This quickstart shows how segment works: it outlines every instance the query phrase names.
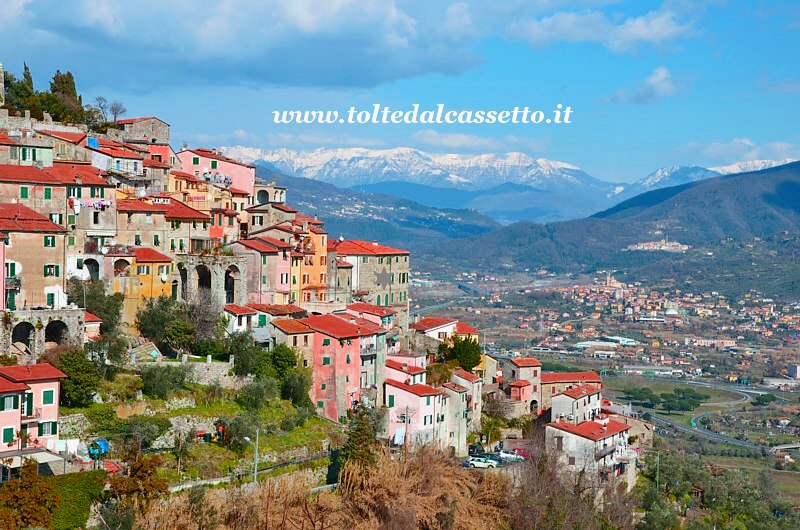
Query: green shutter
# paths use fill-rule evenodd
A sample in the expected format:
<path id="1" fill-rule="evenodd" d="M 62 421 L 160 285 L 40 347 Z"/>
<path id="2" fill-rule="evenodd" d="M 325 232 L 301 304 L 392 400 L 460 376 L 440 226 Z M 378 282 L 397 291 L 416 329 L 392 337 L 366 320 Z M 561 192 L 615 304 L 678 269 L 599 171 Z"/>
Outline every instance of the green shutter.
<path id="1" fill-rule="evenodd" d="M 14 435 L 14 428 L 12 427 L 7 427 L 3 429 L 3 443 L 7 444 L 13 441 Z"/>
<path id="2" fill-rule="evenodd" d="M 326 383 L 322 383 L 321 386 L 321 390 L 325 390 L 327 387 Z"/>
<path id="3" fill-rule="evenodd" d="M 54 306 L 55 304 L 55 297 L 54 293 L 48 293 L 46 297 L 47 299 L 46 304 L 49 306 Z"/>
<path id="4" fill-rule="evenodd" d="M 57 435 L 58 433 L 58 425 L 56 421 L 51 422 L 52 425 L 51 432 L 52 435 Z"/>
<path id="5" fill-rule="evenodd" d="M 0 412 L 4 411 L 5 409 L 5 396 L 0 396 Z"/>
<path id="6" fill-rule="evenodd" d="M 323 357 L 323 365 L 330 365 L 330 357 Z"/>
<path id="7" fill-rule="evenodd" d="M 55 265 L 54 268 L 55 273 L 55 277 L 60 277 L 60 265 Z"/>
<path id="8" fill-rule="evenodd" d="M 20 188 L 20 198 L 25 199 L 29 198 L 28 197 L 28 187 L 26 186 L 24 186 Z"/>
<path id="9" fill-rule="evenodd" d="M 44 188 L 44 199 L 46 200 L 50 200 L 52 197 L 52 189 L 48 187 Z"/>
<path id="10" fill-rule="evenodd" d="M 317 407 L 319 408 L 323 408 L 324 404 L 323 406 L 323 401 L 317 401 Z"/>
<path id="11" fill-rule="evenodd" d="M 77 189 L 77 198 L 81 198 L 82 194 L 82 189 L 83 188 L 79 187 Z"/>
<path id="12" fill-rule="evenodd" d="M 15 277 L 16 275 L 16 263 L 12 262 L 8 264 L 9 276 L 10 277 Z"/>
<path id="13" fill-rule="evenodd" d="M 38 435 L 39 437 L 43 436 L 43 423 L 40 422 L 38 425 Z"/>
<path id="14" fill-rule="evenodd" d="M 34 393 L 30 392 L 25 394 L 26 400 L 27 402 L 26 407 L 28 415 L 31 416 L 33 415 L 33 394 Z M 51 401 L 52 403 L 52 399 L 51 397 Z"/>
<path id="15" fill-rule="evenodd" d="M 260 314 L 258 319 L 258 323 L 259 327 L 263 327 L 266 326 L 266 315 Z"/>
<path id="16" fill-rule="evenodd" d="M 19 395 L 17 394 L 16 393 L 13 397 L 13 404 L 12 409 L 16 410 L 19 409 Z"/>
<path id="17" fill-rule="evenodd" d="M 53 404 L 54 400 L 54 390 L 45 390 L 43 393 L 43 403 L 44 405 L 48 405 Z"/>
<path id="18" fill-rule="evenodd" d="M 70 225 L 75 224 L 75 220 L 76 218 L 74 214 L 68 214 L 68 218 L 67 216 L 69 226 Z"/>
<path id="19" fill-rule="evenodd" d="M 389 407 L 394 407 L 395 405 L 395 396 L 393 395 L 389 395 L 388 397 Z"/>

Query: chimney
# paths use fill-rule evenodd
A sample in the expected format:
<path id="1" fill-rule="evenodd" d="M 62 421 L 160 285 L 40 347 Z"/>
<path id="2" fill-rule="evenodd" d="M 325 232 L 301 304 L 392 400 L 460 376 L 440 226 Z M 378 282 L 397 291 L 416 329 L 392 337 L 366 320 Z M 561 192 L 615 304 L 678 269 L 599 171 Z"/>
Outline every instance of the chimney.
<path id="1" fill-rule="evenodd" d="M 403 371 L 407 371 L 408 369 L 408 364 L 404 362 L 403 364 L 402 362 L 402 367 Z"/>
<path id="2" fill-rule="evenodd" d="M 375 246 L 378 246 L 378 240 L 373 240 L 372 244 Z"/>

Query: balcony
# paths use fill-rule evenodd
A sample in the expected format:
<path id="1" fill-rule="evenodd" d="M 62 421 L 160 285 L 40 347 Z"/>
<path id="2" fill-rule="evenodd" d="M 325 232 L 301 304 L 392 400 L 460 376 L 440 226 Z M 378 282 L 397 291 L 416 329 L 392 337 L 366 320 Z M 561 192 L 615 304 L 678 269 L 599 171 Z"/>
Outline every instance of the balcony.
<path id="1" fill-rule="evenodd" d="M 37 420 L 41 418 L 41 408 L 37 407 L 33 408 L 32 410 L 28 411 L 25 406 L 22 407 L 21 416 L 23 421 Z"/>
<path id="2" fill-rule="evenodd" d="M 21 287 L 21 278 L 17 277 L 5 277 L 5 288 L 8 290 L 19 290 Z"/>
<path id="3" fill-rule="evenodd" d="M 616 445 L 611 445 L 595 452 L 595 460 L 598 461 L 609 455 L 613 454 L 617 449 Z"/>

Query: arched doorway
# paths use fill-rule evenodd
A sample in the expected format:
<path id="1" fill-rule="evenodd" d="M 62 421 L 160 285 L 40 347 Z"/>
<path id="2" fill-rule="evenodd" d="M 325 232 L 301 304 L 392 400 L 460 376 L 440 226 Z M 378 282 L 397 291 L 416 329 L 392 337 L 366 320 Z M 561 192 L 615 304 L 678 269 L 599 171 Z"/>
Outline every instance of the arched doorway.
<path id="1" fill-rule="evenodd" d="M 12 343 L 20 343 L 25 345 L 29 349 L 30 349 L 35 329 L 31 323 L 27 322 L 20 322 L 12 329 Z"/>
<path id="2" fill-rule="evenodd" d="M 198 285 L 198 290 L 203 289 L 211 289 L 211 272 L 207 266 L 203 265 L 198 265 L 195 270 L 197 277 Z"/>
<path id="3" fill-rule="evenodd" d="M 240 276 L 240 270 L 234 265 L 230 265 L 225 272 L 225 300 L 227 304 L 236 303 L 236 289 Z"/>
<path id="4" fill-rule="evenodd" d="M 533 414 L 538 414 L 538 400 L 532 400 L 530 404 L 530 412 Z"/>
<path id="5" fill-rule="evenodd" d="M 171 298 L 174 300 L 178 300 L 179 290 L 179 284 L 178 280 L 173 280 L 171 284 Z"/>
<path id="6" fill-rule="evenodd" d="M 130 268 L 130 262 L 125 259 L 117 259 L 114 263 L 114 277 L 124 276 L 128 276 Z"/>
<path id="7" fill-rule="evenodd" d="M 88 274 L 88 279 L 92 281 L 99 280 L 99 265 L 98 261 L 92 258 L 84 260 L 84 266 L 87 270 Z"/>
<path id="8" fill-rule="evenodd" d="M 260 190 L 257 194 L 257 203 L 260 204 L 264 204 L 268 202 L 269 200 L 269 193 L 265 190 Z"/>
<path id="9" fill-rule="evenodd" d="M 45 343 L 52 343 L 59 345 L 65 342 L 69 337 L 68 327 L 63 321 L 55 320 L 47 324 L 45 328 Z"/>
<path id="10" fill-rule="evenodd" d="M 183 263 L 178 264 L 180 280 L 180 299 L 185 301 L 187 299 L 188 281 L 188 272 Z"/>

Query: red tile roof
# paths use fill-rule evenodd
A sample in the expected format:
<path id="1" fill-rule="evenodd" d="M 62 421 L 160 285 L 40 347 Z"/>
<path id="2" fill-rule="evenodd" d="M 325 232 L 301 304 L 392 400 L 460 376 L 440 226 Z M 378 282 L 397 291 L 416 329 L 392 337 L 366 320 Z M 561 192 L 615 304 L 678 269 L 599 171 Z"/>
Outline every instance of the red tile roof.
<path id="1" fill-rule="evenodd" d="M 90 150 L 101 153 L 113 158 L 119 158 L 139 160 L 143 160 L 142 156 L 122 148 L 108 146 L 110 147 L 97 147 L 99 148 L 88 147 Z"/>
<path id="2" fill-rule="evenodd" d="M 245 167 L 255 169 L 254 165 L 247 164 L 237 160 L 224 156 L 209 149 L 205 148 L 197 148 L 195 149 L 187 149 L 186 151 L 193 153 L 202 157 L 213 159 L 242 166 Z"/>
<path id="3" fill-rule="evenodd" d="M 297 210 L 293 208 L 283 204 L 280 204 L 270 203 L 271 206 L 276 209 L 287 213 L 295 213 L 298 211 Z"/>
<path id="4" fill-rule="evenodd" d="M 433 396 L 441 394 L 441 391 L 429 385 L 418 383 L 419 384 L 410 385 L 391 379 L 386 379 L 385 381 L 387 385 L 397 388 L 415 395 L 419 397 Z"/>
<path id="5" fill-rule="evenodd" d="M 247 239 L 245 240 L 239 240 L 233 243 L 235 244 L 239 244 L 245 247 L 258 252 L 262 254 L 277 254 L 278 249 L 264 242 L 257 239 Z"/>
<path id="6" fill-rule="evenodd" d="M 42 363 L 36 364 L 9 366 L 0 367 L 0 376 L 4 377 L 9 380 L 15 382 L 23 382 L 65 378 L 68 376 L 48 363 Z"/>
<path id="7" fill-rule="evenodd" d="M 480 381 L 480 377 L 465 370 L 461 369 L 456 369 L 453 373 L 455 376 L 473 383 Z"/>
<path id="8" fill-rule="evenodd" d="M 233 194 L 250 196 L 249 195 L 251 194 L 247 191 L 230 186 L 226 188 L 224 188 L 228 191 Z"/>
<path id="9" fill-rule="evenodd" d="M 279 319 L 277 320 L 272 320 L 271 324 L 287 334 L 308 333 L 312 332 L 313 330 L 298 320 L 290 319 Z"/>
<path id="10" fill-rule="evenodd" d="M 601 423 L 593 421 L 587 421 L 576 425 L 566 422 L 551 422 L 546 425 L 572 434 L 595 441 L 599 441 L 630 429 L 629 425 L 613 420 L 609 420 L 605 425 Z"/>
<path id="11" fill-rule="evenodd" d="M 333 250 L 340 254 L 351 255 L 408 255 L 410 251 L 390 247 L 373 242 L 369 242 L 360 240 L 351 240 L 339 241 L 333 240 L 332 243 Z M 331 250 L 330 244 L 328 249 Z"/>
<path id="12" fill-rule="evenodd" d="M 58 182 L 62 184 L 76 185 L 80 179 L 80 185 L 103 186 L 111 187 L 111 185 L 107 180 L 100 175 L 100 170 L 90 165 L 70 163 L 56 162 L 52 167 L 44 168 L 43 171 L 54 178 Z"/>
<path id="13" fill-rule="evenodd" d="M 360 313 L 364 313 L 382 317 L 393 315 L 397 313 L 397 311 L 384 307 L 362 302 L 356 302 L 346 306 L 347 309 Z"/>
<path id="14" fill-rule="evenodd" d="M 463 322 L 458 321 L 455 328 L 455 333 L 459 335 L 479 335 L 478 330 Z"/>
<path id="15" fill-rule="evenodd" d="M 99 317 L 87 311 L 85 311 L 85 315 L 84 320 L 85 323 L 101 323 L 103 320 Z"/>
<path id="16" fill-rule="evenodd" d="M 548 373 L 541 373 L 541 380 L 542 384 L 555 383 L 584 383 L 588 382 L 597 383 L 602 383 L 602 380 L 596 372 L 590 371 L 592 372 L 570 372 Z"/>
<path id="17" fill-rule="evenodd" d="M 338 257 L 337 256 L 336 261 L 337 267 L 342 268 L 353 268 L 353 264 L 350 263 Z"/>
<path id="18" fill-rule="evenodd" d="M 557 395 L 565 395 L 573 399 L 579 399 L 591 395 L 598 393 L 602 390 L 598 387 L 590 385 L 580 385 L 564 391 Z"/>
<path id="19" fill-rule="evenodd" d="M 401 363 L 394 360 L 388 359 L 385 361 L 386 367 L 398 371 L 411 375 L 415 375 L 427 372 L 424 368 L 411 365 Z"/>
<path id="20" fill-rule="evenodd" d="M 17 142 L 15 141 L 11 138 L 4 132 L 0 131 L 0 145 L 17 145 Z"/>
<path id="21" fill-rule="evenodd" d="M 153 263 L 158 262 L 172 263 L 172 258 L 154 249 L 147 247 L 136 247 L 134 250 L 134 255 L 137 262 Z"/>
<path id="22" fill-rule="evenodd" d="M 285 249 L 289 249 L 293 246 L 291 244 L 277 239 L 265 236 L 255 236 L 250 239 L 256 239 L 267 244 L 274 246 L 274 247 L 282 250 Z"/>
<path id="23" fill-rule="evenodd" d="M 520 368 L 537 367 L 541 366 L 541 362 L 534 358 L 528 357 L 518 357 L 516 358 L 512 358 L 511 362 Z"/>
<path id="24" fill-rule="evenodd" d="M 158 118 L 154 116 L 147 116 L 145 117 L 139 117 L 129 118 L 118 120 L 112 123 L 119 125 L 131 124 L 147 120 L 155 119 L 164 122 Z"/>
<path id="25" fill-rule="evenodd" d="M 226 311 L 237 316 L 250 315 L 256 314 L 255 310 L 251 308 L 235 304 L 227 304 L 222 308 Z"/>
<path id="26" fill-rule="evenodd" d="M 87 134 L 82 132 L 67 132 L 63 131 L 43 130 L 38 130 L 37 132 L 45 135 L 64 140 L 73 144 L 78 144 L 87 137 Z"/>
<path id="27" fill-rule="evenodd" d="M 456 383 L 452 382 L 446 382 L 441 385 L 444 387 L 457 392 L 466 392 L 469 390 L 468 389 Z"/>
<path id="28" fill-rule="evenodd" d="M 312 315 L 299 321 L 318 332 L 339 339 L 355 338 L 374 334 L 375 331 L 364 326 L 357 325 L 337 316 L 330 314 L 325 315 Z"/>
<path id="29" fill-rule="evenodd" d="M 458 322 L 454 319 L 439 317 L 425 317 L 417 322 L 409 325 L 409 328 L 424 332 Z"/>
<path id="30" fill-rule="evenodd" d="M 143 164 L 144 167 L 152 167 L 166 169 L 171 169 L 171 165 L 163 162 L 151 159 L 144 159 Z"/>
<path id="31" fill-rule="evenodd" d="M 519 380 L 514 382 L 513 382 L 508 386 L 513 387 L 524 387 L 532 385 L 529 381 L 525 380 Z"/>
<path id="32" fill-rule="evenodd" d="M 245 305 L 259 312 L 266 313 L 275 316 L 283 316 L 301 313 L 306 313 L 306 310 L 298 306 L 290 304 L 283 305 L 275 304 L 261 304 L 251 303 Z"/>
<path id="33" fill-rule="evenodd" d="M 0 203 L 0 230 L 10 232 L 66 232 L 66 228 L 54 223 L 44 216 L 25 206 L 20 204 L 16 204 Z"/>
<path id="34" fill-rule="evenodd" d="M 14 382 L 3 377 L 0 377 L 0 394 L 9 393 L 16 393 L 24 391 L 29 389 L 30 387 L 24 383 L 20 383 Z"/>
<path id="35" fill-rule="evenodd" d="M 169 203 L 157 204 L 161 207 L 164 207 L 165 213 L 164 212 L 165 219 L 171 220 L 192 221 L 210 221 L 210 216 L 197 210 L 174 198 L 170 197 Z"/>
<path id="36" fill-rule="evenodd" d="M 152 204 L 139 199 L 117 199 L 117 210 L 121 212 L 157 212 L 164 213 L 167 209 L 166 205 L 158 204 Z"/>
<path id="37" fill-rule="evenodd" d="M 27 184 L 50 184 L 57 185 L 58 181 L 52 176 L 44 171 L 32 166 L 4 165 L 0 165 L 0 182 L 17 182 Z"/>

